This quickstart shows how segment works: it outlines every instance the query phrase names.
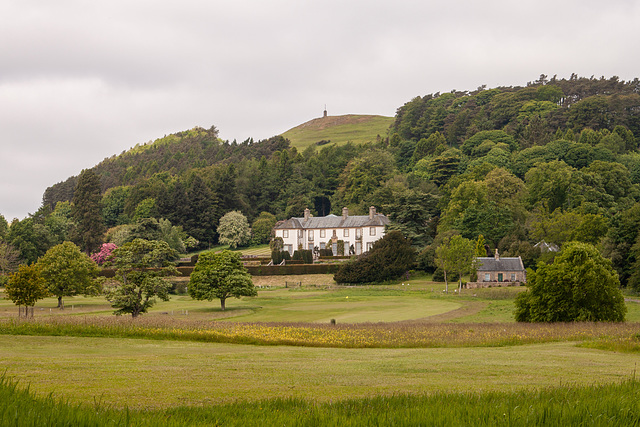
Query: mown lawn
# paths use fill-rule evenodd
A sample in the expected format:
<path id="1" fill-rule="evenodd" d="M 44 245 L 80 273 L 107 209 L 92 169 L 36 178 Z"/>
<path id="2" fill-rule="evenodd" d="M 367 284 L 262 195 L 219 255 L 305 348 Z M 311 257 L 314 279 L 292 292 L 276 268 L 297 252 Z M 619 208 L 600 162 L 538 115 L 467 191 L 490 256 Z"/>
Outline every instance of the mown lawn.
<path id="1" fill-rule="evenodd" d="M 607 383 L 632 378 L 639 355 L 576 347 L 569 342 L 490 348 L 376 349 L 340 349 L 280 346 L 263 346 L 105 338 L 5 336 L 0 341 L 0 364 L 8 375 L 42 396 L 53 393 L 74 403 L 92 404 L 95 398 L 109 405 L 134 408 L 161 408 L 181 405 L 196 406 L 231 402 L 293 397 L 319 402 L 409 393 L 510 391 L 551 386 Z"/>
<path id="2" fill-rule="evenodd" d="M 618 383 L 636 377 L 640 338 L 640 302 L 629 294 L 627 324 L 520 325 L 513 321 L 514 297 L 527 288 L 496 288 L 471 290 L 445 294 L 443 284 L 431 282 L 429 276 L 418 276 L 404 282 L 354 287 L 337 286 L 330 275 L 253 277 L 259 291 L 257 298 L 229 299 L 226 312 L 220 310 L 219 301 L 195 301 L 186 295 L 173 295 L 169 302 L 160 302 L 140 319 L 116 318 L 102 296 L 65 298 L 66 310 L 57 310 L 55 297 L 42 300 L 35 307 L 36 322 L 16 323 L 17 308 L 9 301 L 0 299 L 0 365 L 5 375 L 41 398 L 51 394 L 66 401 L 51 418 L 71 410 L 72 418 L 99 402 L 101 407 L 113 408 L 116 422 L 107 425 L 129 425 L 129 412 L 116 412 L 121 408 L 149 411 L 150 419 L 171 421 L 174 413 L 191 414 L 187 408 L 198 408 L 204 424 L 218 424 L 218 413 L 242 426 L 243 416 L 229 415 L 247 410 L 247 425 L 299 422 L 314 425 L 322 419 L 340 426 L 347 421 L 357 426 L 359 418 L 339 406 L 363 408 L 385 404 L 390 408 L 373 418 L 362 408 L 362 419 L 382 419 L 392 413 L 393 424 L 411 424 L 436 414 L 441 422 L 487 416 L 485 426 L 502 418 L 493 409 L 486 415 L 467 412 L 462 405 L 450 406 L 448 402 L 465 400 L 461 396 L 482 400 L 495 409 L 493 393 L 503 393 L 498 401 L 518 401 L 517 393 L 529 393 L 532 399 L 541 399 L 538 412 L 511 405 L 499 410 L 512 411 L 521 421 L 534 418 L 546 424 L 555 419 L 583 420 L 594 404 L 580 404 L 595 394 L 587 390 L 570 402 L 564 397 L 585 386 Z M 610 425 L 622 413 L 621 425 L 640 418 L 626 402 L 635 402 L 638 386 L 620 392 L 620 405 L 610 402 L 596 414 L 594 425 Z M 536 393 L 548 387 L 559 390 L 550 397 L 537 398 Z M 545 412 L 551 398 L 561 402 L 557 413 Z M 417 405 L 432 405 L 417 415 L 409 409 Z M 438 399 L 448 409 L 440 414 Z M 145 420 L 144 412 L 136 413 L 137 420 Z M 31 414 L 35 409 L 27 405 L 24 410 Z M 79 403 L 86 409 L 68 408 Z M 436 396 L 436 402 L 428 403 L 429 396 Z M 274 408 L 263 416 L 263 408 Z"/>

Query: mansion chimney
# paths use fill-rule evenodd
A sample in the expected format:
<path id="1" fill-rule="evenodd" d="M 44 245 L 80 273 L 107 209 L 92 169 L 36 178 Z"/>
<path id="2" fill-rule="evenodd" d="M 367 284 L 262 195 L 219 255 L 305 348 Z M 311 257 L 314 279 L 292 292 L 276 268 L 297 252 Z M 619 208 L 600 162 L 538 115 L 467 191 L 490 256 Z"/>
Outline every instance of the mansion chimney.
<path id="1" fill-rule="evenodd" d="M 304 211 L 304 220 L 305 222 L 309 220 L 310 215 L 310 211 L 309 208 L 306 208 Z"/>
<path id="2" fill-rule="evenodd" d="M 369 209 L 369 219 L 373 219 L 376 214 L 376 208 L 373 206 L 372 205 Z"/>
<path id="3" fill-rule="evenodd" d="M 348 209 L 347 207 L 343 207 L 342 212 L 342 219 L 345 220 L 347 219 L 348 215 Z"/>

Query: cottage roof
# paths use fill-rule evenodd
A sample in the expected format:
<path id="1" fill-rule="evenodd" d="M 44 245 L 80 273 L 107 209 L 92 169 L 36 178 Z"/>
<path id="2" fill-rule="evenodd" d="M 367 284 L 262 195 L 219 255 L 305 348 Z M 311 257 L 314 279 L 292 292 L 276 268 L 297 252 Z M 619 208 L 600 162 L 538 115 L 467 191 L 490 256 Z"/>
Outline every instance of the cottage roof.
<path id="1" fill-rule="evenodd" d="M 520 257 L 499 257 L 499 259 L 492 257 L 478 257 L 477 271 L 523 271 L 525 270 L 524 266 Z"/>
<path id="2" fill-rule="evenodd" d="M 559 251 L 559 247 L 555 244 L 551 243 L 548 243 L 544 241 L 540 241 L 534 245 L 534 247 L 539 248 L 540 248 L 542 252 L 557 252 Z"/>
<path id="3" fill-rule="evenodd" d="M 345 220 L 342 216 L 337 216 L 332 214 L 322 217 L 310 217 L 305 221 L 304 217 L 293 217 L 275 226 L 275 229 L 319 229 L 342 228 L 353 228 L 377 226 L 384 226 L 389 224 L 389 220 L 384 214 L 375 214 L 371 219 L 369 215 L 359 215 L 347 216 Z"/>

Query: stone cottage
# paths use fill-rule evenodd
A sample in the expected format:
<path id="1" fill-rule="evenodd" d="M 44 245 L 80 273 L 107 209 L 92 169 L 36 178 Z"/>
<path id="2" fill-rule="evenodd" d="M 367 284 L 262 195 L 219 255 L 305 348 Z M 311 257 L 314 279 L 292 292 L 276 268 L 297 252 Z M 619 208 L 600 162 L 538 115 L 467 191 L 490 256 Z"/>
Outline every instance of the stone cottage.
<path id="1" fill-rule="evenodd" d="M 520 256 L 516 257 L 500 257 L 498 249 L 496 249 L 494 257 L 477 257 L 477 282 L 471 282 L 467 283 L 467 288 L 502 286 L 518 286 L 526 282 L 526 271 Z"/>

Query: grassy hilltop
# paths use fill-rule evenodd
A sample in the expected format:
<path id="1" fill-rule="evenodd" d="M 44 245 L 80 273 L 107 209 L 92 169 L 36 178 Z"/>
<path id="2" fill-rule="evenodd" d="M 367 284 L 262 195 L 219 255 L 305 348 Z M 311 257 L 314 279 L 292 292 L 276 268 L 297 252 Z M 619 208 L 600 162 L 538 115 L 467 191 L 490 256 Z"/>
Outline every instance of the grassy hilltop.
<path id="1" fill-rule="evenodd" d="M 373 115 L 345 115 L 341 116 L 330 116 L 314 119 L 291 129 L 281 135 L 290 140 L 292 146 L 301 151 L 317 142 L 329 140 L 333 144 L 342 144 L 350 141 L 357 144 L 375 141 L 379 137 L 383 138 L 387 136 L 387 131 L 394 121 L 394 117 L 389 117 Z"/>

